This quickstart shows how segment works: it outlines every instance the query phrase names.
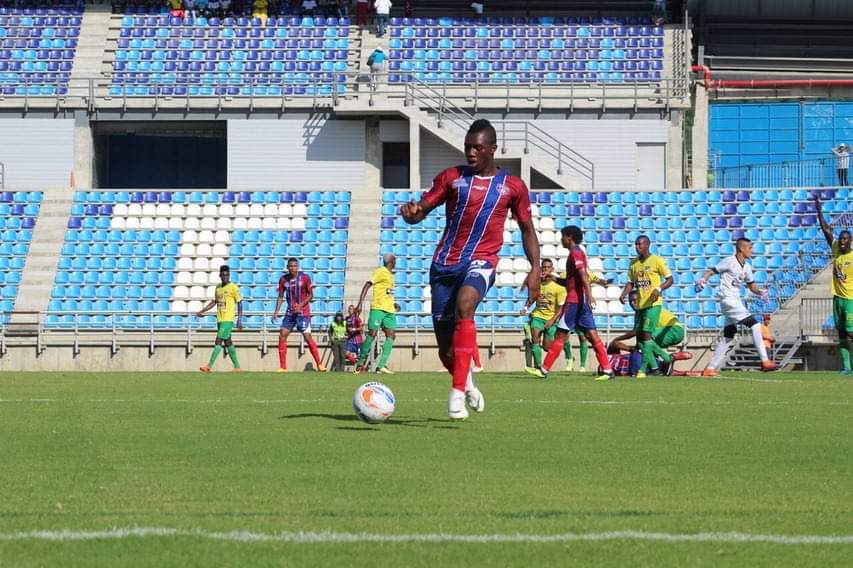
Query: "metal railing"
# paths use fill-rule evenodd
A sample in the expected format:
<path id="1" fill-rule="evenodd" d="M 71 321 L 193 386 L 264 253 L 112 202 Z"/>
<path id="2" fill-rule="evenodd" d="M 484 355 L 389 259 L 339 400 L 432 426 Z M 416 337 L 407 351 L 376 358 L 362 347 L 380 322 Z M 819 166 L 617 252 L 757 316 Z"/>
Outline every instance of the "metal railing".
<path id="1" fill-rule="evenodd" d="M 799 307 L 799 320 L 800 336 L 804 338 L 832 336 L 836 333 L 835 328 L 826 325 L 827 319 L 832 312 L 832 298 L 825 297 L 823 298 L 803 298 Z"/>
<path id="2" fill-rule="evenodd" d="M 733 187 L 754 188 L 778 188 L 782 187 L 831 186 L 840 185 L 842 180 L 838 177 L 837 158 L 829 157 L 821 159 L 789 161 L 770 164 L 762 164 L 728 167 L 720 167 L 712 168 L 709 172 L 714 176 L 712 186 L 716 188 L 729 188 Z"/>

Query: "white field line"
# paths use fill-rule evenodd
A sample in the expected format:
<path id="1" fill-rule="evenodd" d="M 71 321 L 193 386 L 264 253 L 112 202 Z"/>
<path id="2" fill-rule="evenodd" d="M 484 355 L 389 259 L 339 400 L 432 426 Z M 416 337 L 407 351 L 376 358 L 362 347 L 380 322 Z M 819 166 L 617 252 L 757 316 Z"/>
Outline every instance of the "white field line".
<path id="1" fill-rule="evenodd" d="M 200 529 L 185 529 L 146 527 L 130 527 L 98 531 L 44 530 L 9 533 L 0 533 L 0 541 L 42 540 L 47 541 L 84 541 L 138 538 L 163 538 L 186 537 L 228 542 L 249 543 L 273 542 L 307 544 L 364 543 L 418 543 L 431 544 L 454 543 L 474 544 L 509 543 L 548 543 L 612 541 L 650 541 L 670 543 L 694 542 L 703 543 L 764 543 L 786 545 L 853 545 L 853 535 L 771 535 L 736 532 L 674 533 L 635 531 L 615 531 L 588 533 L 538 534 L 496 534 L 470 535 L 439 533 L 408 534 L 345 533 L 331 531 L 313 532 L 288 532 L 264 533 L 245 531 L 213 532 Z"/>
<path id="2" fill-rule="evenodd" d="M 633 406 L 655 405 L 664 406 L 735 406 L 750 407 L 773 406 L 849 406 L 851 401 L 806 402 L 802 401 L 759 401 L 753 402 L 710 400 L 688 400 L 684 401 L 650 400 L 564 400 L 518 399 L 511 400 L 489 399 L 490 404 L 519 404 Z M 27 398 L 5 399 L 0 398 L 0 404 L 43 404 L 60 403 L 121 404 L 196 404 L 204 405 L 211 404 L 229 405 L 250 404 L 262 405 L 285 404 L 333 404 L 340 403 L 342 399 L 185 399 L 59 399 Z M 405 404 L 426 403 L 445 403 L 446 399 L 407 399 Z"/>

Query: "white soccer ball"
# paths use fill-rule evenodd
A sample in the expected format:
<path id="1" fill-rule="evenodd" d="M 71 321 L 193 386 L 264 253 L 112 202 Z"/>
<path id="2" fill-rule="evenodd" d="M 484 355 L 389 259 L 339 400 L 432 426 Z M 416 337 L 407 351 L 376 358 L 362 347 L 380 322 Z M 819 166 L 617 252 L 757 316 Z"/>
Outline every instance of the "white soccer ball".
<path id="1" fill-rule="evenodd" d="M 395 409 L 395 397 L 392 391 L 385 385 L 378 382 L 370 382 L 360 386 L 355 392 L 353 399 L 353 408 L 357 416 L 364 422 L 374 424 L 381 423 L 387 420 L 393 413 Z"/>

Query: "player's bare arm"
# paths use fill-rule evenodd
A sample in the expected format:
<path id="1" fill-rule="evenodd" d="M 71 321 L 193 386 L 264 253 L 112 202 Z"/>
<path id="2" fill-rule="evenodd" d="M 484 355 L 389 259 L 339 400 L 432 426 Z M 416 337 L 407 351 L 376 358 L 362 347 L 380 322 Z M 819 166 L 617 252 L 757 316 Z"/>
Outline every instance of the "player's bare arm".
<path id="1" fill-rule="evenodd" d="M 411 200 L 410 202 L 403 205 L 400 209 L 401 217 L 409 224 L 418 224 L 434 209 L 434 205 L 422 200 L 418 202 Z"/>
<path id="2" fill-rule="evenodd" d="M 198 312 L 196 313 L 197 317 L 201 317 L 208 311 L 213 308 L 216 304 L 215 300 L 211 300 Z"/>
<path id="3" fill-rule="evenodd" d="M 582 267 L 583 268 L 578 269 L 578 273 L 581 280 L 585 296 L 589 305 L 594 308 L 596 306 L 596 302 L 592 295 L 591 291 L 591 287 L 589 278 L 589 274 L 586 268 Z"/>
<path id="4" fill-rule="evenodd" d="M 528 306 L 535 302 L 538 298 L 540 293 L 540 280 L 541 278 L 540 267 L 539 244 L 537 234 L 534 226 L 532 220 L 517 222 L 522 233 L 522 241 L 526 257 L 531 266 L 522 289 L 526 288 L 528 293 Z"/>
<path id="5" fill-rule="evenodd" d="M 272 320 L 275 321 L 279 316 L 279 312 L 283 302 L 283 292 L 280 292 L 277 297 L 275 308 L 272 316 Z"/>
<path id="6" fill-rule="evenodd" d="M 630 294 L 634 287 L 633 282 L 629 280 L 625 285 L 619 299 L 622 304 L 628 303 L 627 302 Z"/>
<path id="7" fill-rule="evenodd" d="M 236 329 L 239 330 L 243 329 L 242 321 L 243 307 L 243 301 L 238 301 L 237 304 L 237 308 Z"/>
<path id="8" fill-rule="evenodd" d="M 823 213 L 820 197 L 817 193 L 814 198 L 817 215 L 821 229 L 828 244 L 832 247 L 833 239 L 832 229 L 825 219 Z"/>
<path id="9" fill-rule="evenodd" d="M 357 305 L 358 312 L 361 312 L 363 303 L 366 296 L 373 284 L 371 281 L 367 281 L 363 286 L 360 295 Z"/>
<path id="10" fill-rule="evenodd" d="M 670 288 L 673 284 L 673 277 L 670 275 L 662 282 L 660 286 L 654 289 L 650 295 L 651 302 L 655 302 L 660 297 L 663 290 Z"/>

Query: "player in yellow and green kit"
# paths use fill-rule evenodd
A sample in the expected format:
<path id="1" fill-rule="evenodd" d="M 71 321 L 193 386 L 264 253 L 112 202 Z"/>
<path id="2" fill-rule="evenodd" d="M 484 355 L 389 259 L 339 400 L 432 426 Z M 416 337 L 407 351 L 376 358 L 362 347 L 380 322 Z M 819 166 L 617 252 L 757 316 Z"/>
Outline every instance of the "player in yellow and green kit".
<path id="1" fill-rule="evenodd" d="M 531 350 L 536 369 L 542 366 L 542 342 L 548 349 L 556 334 L 557 328 L 555 324 L 566 297 L 566 288 L 556 282 L 553 271 L 553 262 L 549 259 L 542 259 L 541 264 L 541 280 L 539 297 L 536 299 L 535 308 L 530 315 L 529 324 L 531 336 Z M 526 315 L 528 306 L 521 312 Z"/>
<path id="2" fill-rule="evenodd" d="M 365 371 L 367 359 L 379 329 L 383 330 L 386 338 L 382 346 L 382 352 L 375 372 L 387 374 L 394 374 L 386 365 L 392 351 L 396 327 L 396 316 L 397 306 L 394 301 L 394 294 L 395 280 L 393 272 L 397 261 L 393 254 L 386 254 L 383 258 L 383 266 L 375 270 L 370 280 L 363 285 L 358 304 L 358 311 L 361 312 L 361 307 L 369 289 L 373 286 L 373 296 L 368 321 L 368 334 L 361 346 L 356 366 L 356 374 Z"/>
<path id="3" fill-rule="evenodd" d="M 638 379 L 646 376 L 644 371 L 657 372 L 656 354 L 668 364 L 672 362 L 670 355 L 656 344 L 653 338 L 659 322 L 662 304 L 661 293 L 673 284 L 673 277 L 664 259 L 650 253 L 650 239 L 642 234 L 635 241 L 636 256 L 629 266 L 628 279 L 619 300 L 625 304 L 632 290 L 636 290 L 638 295 L 634 329 L 637 335 L 637 345 L 643 354 L 643 361 L 637 375 Z"/>
<path id="4" fill-rule="evenodd" d="M 833 275 L 832 281 L 833 309 L 834 320 L 839 336 L 839 349 L 842 365 L 841 373 L 845 375 L 853 375 L 853 367 L 851 361 L 850 345 L 853 340 L 853 250 L 851 250 L 851 232 L 847 230 L 840 231 L 838 240 L 833 240 L 832 229 L 823 216 L 819 192 L 815 196 L 815 202 L 817 213 L 821 228 L 827 242 L 831 246 Z"/>
<path id="5" fill-rule="evenodd" d="M 226 351 L 234 366 L 233 372 L 240 372 L 240 365 L 237 357 L 236 350 L 231 338 L 232 331 L 236 324 L 236 329 L 241 331 L 242 327 L 241 319 L 242 315 L 242 297 L 238 286 L 230 281 L 230 269 L 226 264 L 220 267 L 219 274 L 221 282 L 215 289 L 215 297 L 196 314 L 200 317 L 216 305 L 217 310 L 217 332 L 215 344 L 211 355 L 208 364 L 200 368 L 201 372 L 209 373 L 211 368 L 223 349 Z"/>

